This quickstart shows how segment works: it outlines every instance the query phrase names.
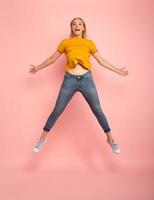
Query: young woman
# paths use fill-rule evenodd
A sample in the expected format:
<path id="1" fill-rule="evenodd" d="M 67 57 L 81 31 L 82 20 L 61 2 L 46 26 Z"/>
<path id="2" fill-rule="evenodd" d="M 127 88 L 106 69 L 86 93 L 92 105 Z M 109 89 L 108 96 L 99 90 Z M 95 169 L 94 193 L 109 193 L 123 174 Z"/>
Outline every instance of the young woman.
<path id="1" fill-rule="evenodd" d="M 56 102 L 55 106 L 53 110 L 49 116 L 44 127 L 43 128 L 43 132 L 39 138 L 37 138 L 37 142 L 33 148 L 33 152 L 39 152 L 44 144 L 47 142 L 47 137 L 48 133 L 58 118 L 62 113 L 74 94 L 78 91 L 82 93 L 82 94 L 86 100 L 97 119 L 107 137 L 107 141 L 114 153 L 120 153 L 120 147 L 115 141 L 112 136 L 110 127 L 106 117 L 102 110 L 99 99 L 96 87 L 92 76 L 91 69 L 91 64 L 89 61 L 90 53 L 97 60 L 99 64 L 121 75 L 127 75 L 128 71 L 124 69 L 125 67 L 119 69 L 115 67 L 101 57 L 95 44 L 93 41 L 87 38 L 87 34 L 86 25 L 83 19 L 79 17 L 72 19 L 70 24 L 71 32 L 70 37 L 62 40 L 58 46 L 56 52 L 50 57 L 42 63 L 36 67 L 35 65 L 30 65 L 33 67 L 28 71 L 32 74 L 53 63 L 65 52 L 67 60 L 67 64 L 65 68 L 64 79 L 61 86 Z"/>

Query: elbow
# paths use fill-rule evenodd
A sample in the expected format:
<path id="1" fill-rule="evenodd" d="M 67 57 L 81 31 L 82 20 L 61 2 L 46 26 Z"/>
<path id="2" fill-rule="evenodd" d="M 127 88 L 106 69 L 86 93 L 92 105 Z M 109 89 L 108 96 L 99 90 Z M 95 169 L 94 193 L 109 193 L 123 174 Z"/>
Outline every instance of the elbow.
<path id="1" fill-rule="evenodd" d="M 104 66 L 104 62 L 100 61 L 99 60 L 99 64 L 102 66 Z"/>

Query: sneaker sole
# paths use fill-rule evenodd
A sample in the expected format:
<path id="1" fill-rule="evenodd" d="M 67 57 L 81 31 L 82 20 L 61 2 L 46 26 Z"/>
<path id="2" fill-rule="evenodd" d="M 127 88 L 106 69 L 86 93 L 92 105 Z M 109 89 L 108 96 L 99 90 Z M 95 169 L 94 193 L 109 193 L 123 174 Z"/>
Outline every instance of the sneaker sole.
<path id="1" fill-rule="evenodd" d="M 121 152 L 120 149 L 116 151 L 113 150 L 111 145 L 108 141 L 107 139 L 107 143 L 109 144 L 111 148 L 114 153 L 119 154 Z"/>

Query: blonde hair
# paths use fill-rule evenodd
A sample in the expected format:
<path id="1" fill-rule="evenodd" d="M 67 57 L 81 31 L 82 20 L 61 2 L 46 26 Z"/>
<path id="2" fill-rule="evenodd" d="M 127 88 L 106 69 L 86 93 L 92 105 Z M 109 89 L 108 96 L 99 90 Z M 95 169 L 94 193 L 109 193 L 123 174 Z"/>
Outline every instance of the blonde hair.
<path id="1" fill-rule="evenodd" d="M 72 19 L 70 23 L 70 28 L 71 28 L 73 23 L 75 19 L 80 19 L 82 21 L 84 29 L 82 32 L 82 38 L 87 38 L 87 31 L 85 22 L 82 18 L 78 17 L 76 17 Z M 71 31 L 69 38 L 72 38 L 73 37 L 72 28 Z"/>

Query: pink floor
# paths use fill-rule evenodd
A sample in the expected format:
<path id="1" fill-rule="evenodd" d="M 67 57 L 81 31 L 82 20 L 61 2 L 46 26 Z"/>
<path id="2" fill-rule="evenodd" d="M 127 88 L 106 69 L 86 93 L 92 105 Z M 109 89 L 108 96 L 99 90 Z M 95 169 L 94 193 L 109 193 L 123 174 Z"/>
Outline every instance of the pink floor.
<path id="1" fill-rule="evenodd" d="M 16 170 L 16 171 L 3 172 L 1 179 L 1 195 L 3 200 L 29 200 L 33 199 L 42 200 L 42 199 L 49 200 L 62 200 L 60 199 L 69 200 L 103 200 L 101 199 L 110 200 L 116 199 L 141 200 L 150 200 L 154 199 L 154 193 L 152 189 L 154 173 L 149 170 L 144 170 L 138 169 L 134 170 L 110 169 L 95 169 L 82 170 L 78 169 L 74 170 L 67 169 L 59 170 L 40 170 L 35 168 L 30 168 L 30 170 L 28 166 L 25 168 Z"/>

